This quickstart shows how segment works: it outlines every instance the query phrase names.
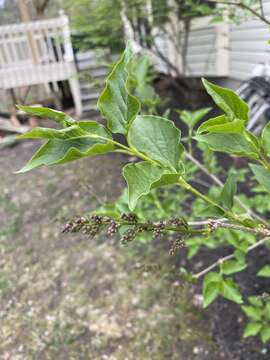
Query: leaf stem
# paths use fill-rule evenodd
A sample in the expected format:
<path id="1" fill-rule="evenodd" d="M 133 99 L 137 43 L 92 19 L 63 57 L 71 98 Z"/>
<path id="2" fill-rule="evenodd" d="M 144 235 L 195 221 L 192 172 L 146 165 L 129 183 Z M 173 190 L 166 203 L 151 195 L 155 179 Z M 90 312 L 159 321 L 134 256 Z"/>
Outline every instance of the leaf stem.
<path id="1" fill-rule="evenodd" d="M 186 157 L 190 160 L 202 171 L 215 182 L 218 186 L 223 187 L 224 183 L 215 175 L 209 172 L 207 168 L 203 165 L 195 158 L 190 154 L 189 153 L 185 153 Z M 267 226 L 269 225 L 268 222 L 243 203 L 238 196 L 235 196 L 235 199 L 239 206 L 251 217 L 252 217 L 257 220 L 263 224 Z"/>
<path id="2" fill-rule="evenodd" d="M 245 224 L 243 220 L 237 215 L 232 212 L 225 209 L 210 198 L 206 195 L 203 194 L 188 183 L 182 178 L 180 178 L 178 182 L 179 185 L 188 191 L 192 193 L 196 196 L 200 198 L 205 202 L 221 210 L 226 218 L 227 218 L 241 224 L 245 226 Z"/>
<path id="3" fill-rule="evenodd" d="M 90 134 L 85 137 L 90 137 L 98 139 L 104 140 L 111 143 L 124 150 L 124 151 L 121 152 L 134 156 L 135 156 L 151 163 L 156 166 L 161 166 L 159 163 L 154 160 L 153 160 L 142 153 L 136 150 L 135 148 L 126 146 L 110 138 L 104 137 L 100 135 L 96 134 Z M 119 153 L 119 150 L 115 150 L 118 151 Z"/>

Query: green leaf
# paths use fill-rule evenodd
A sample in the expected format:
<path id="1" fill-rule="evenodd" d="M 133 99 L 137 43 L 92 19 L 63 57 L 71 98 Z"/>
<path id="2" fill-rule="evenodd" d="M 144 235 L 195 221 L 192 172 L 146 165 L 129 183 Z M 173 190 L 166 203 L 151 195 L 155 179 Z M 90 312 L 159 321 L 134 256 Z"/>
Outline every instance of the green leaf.
<path id="1" fill-rule="evenodd" d="M 263 343 L 267 343 L 265 342 L 269 341 L 270 337 L 270 325 L 267 325 L 263 326 L 263 327 L 260 332 L 260 336 Z"/>
<path id="2" fill-rule="evenodd" d="M 197 133 L 199 134 L 207 132 L 212 133 L 212 132 L 217 133 L 241 133 L 243 132 L 245 128 L 244 126 L 245 122 L 243 120 L 235 119 L 231 121 L 224 115 L 222 115 L 215 118 L 210 119 L 203 123 L 198 129 Z"/>
<path id="3" fill-rule="evenodd" d="M 236 181 L 237 181 L 235 174 L 230 174 L 227 179 L 222 190 L 220 197 L 220 199 L 222 203 L 227 209 L 231 210 L 233 206 L 234 201 L 234 197 L 236 193 L 237 189 L 237 185 Z"/>
<path id="4" fill-rule="evenodd" d="M 242 304 L 243 302 L 241 294 L 237 286 L 233 281 L 233 280 L 229 278 L 222 281 L 221 292 L 222 296 L 227 299 L 232 301 L 238 304 Z"/>
<path id="5" fill-rule="evenodd" d="M 220 285 L 221 284 L 212 282 L 206 287 L 205 288 L 203 292 L 203 307 L 205 308 L 209 306 L 218 296 L 220 291 Z"/>
<path id="6" fill-rule="evenodd" d="M 203 305 L 205 309 L 207 307 L 216 299 L 220 292 L 220 287 L 222 280 L 220 274 L 214 272 L 210 272 L 204 277 L 203 284 Z"/>
<path id="7" fill-rule="evenodd" d="M 72 125 L 76 121 L 73 119 L 68 115 L 60 111 L 44 107 L 34 106 L 27 106 L 17 105 L 17 108 L 22 111 L 30 115 L 55 121 L 64 127 Z"/>
<path id="8" fill-rule="evenodd" d="M 266 154 L 269 155 L 270 155 L 270 122 L 268 123 L 267 123 L 262 132 L 261 138 L 262 140 L 262 144 Z"/>
<path id="9" fill-rule="evenodd" d="M 232 90 L 218 86 L 210 82 L 205 79 L 201 79 L 205 88 L 208 93 L 212 98 L 217 105 L 226 113 L 231 120 L 237 118 L 246 122 L 248 119 L 248 105 L 235 93 Z"/>
<path id="10" fill-rule="evenodd" d="M 113 144 L 105 139 L 111 140 L 111 136 L 103 126 L 95 122 L 85 122 L 83 126 L 89 130 L 90 128 L 92 132 L 87 132 L 81 137 L 69 138 L 65 139 L 55 138 L 51 139 L 39 148 L 39 149 L 22 169 L 16 173 L 20 173 L 28 171 L 43 165 L 49 165 L 62 164 L 68 162 L 87 156 L 92 156 L 105 153 L 113 150 Z"/>
<path id="11" fill-rule="evenodd" d="M 257 307 L 247 306 L 241 306 L 242 309 L 247 316 L 253 320 L 258 321 L 260 321 L 262 319 L 263 313 L 263 309 Z"/>
<path id="12" fill-rule="evenodd" d="M 217 127 L 217 126 L 229 123 L 230 121 L 227 117 L 227 116 L 223 114 L 214 118 L 211 118 L 205 121 L 201 124 L 197 130 L 197 134 L 201 134 L 207 132 L 213 127 Z"/>
<path id="13" fill-rule="evenodd" d="M 262 327 L 262 325 L 261 323 L 251 322 L 249 322 L 244 331 L 243 337 L 246 338 L 250 336 L 256 336 L 260 331 Z"/>
<path id="14" fill-rule="evenodd" d="M 177 111 L 180 116 L 182 121 L 191 129 L 212 109 L 209 107 L 205 108 L 203 108 L 196 111 L 189 111 L 185 110 L 181 111 L 179 110 Z"/>
<path id="15" fill-rule="evenodd" d="M 246 252 L 248 245 L 243 250 L 241 247 L 241 242 L 240 244 L 237 243 L 233 244 L 233 245 L 238 249 L 234 251 L 234 255 L 236 259 L 237 259 L 239 263 L 244 264 L 246 260 Z M 242 249 L 239 249 L 240 248 Z"/>
<path id="16" fill-rule="evenodd" d="M 270 265 L 265 265 L 257 274 L 257 276 L 264 277 L 270 277 Z"/>
<path id="17" fill-rule="evenodd" d="M 268 302 L 267 302 L 264 309 L 264 314 L 265 320 L 266 318 L 269 322 L 270 320 L 270 303 Z"/>
<path id="18" fill-rule="evenodd" d="M 263 166 L 254 164 L 249 164 L 250 167 L 257 181 L 269 192 L 270 192 L 270 171 L 264 168 Z"/>
<path id="19" fill-rule="evenodd" d="M 228 275 L 239 272 L 243 270 L 247 267 L 247 264 L 239 262 L 240 261 L 230 260 L 232 261 L 227 261 L 223 263 L 222 268 L 222 272 L 227 275 Z"/>
<path id="20" fill-rule="evenodd" d="M 249 303 L 253 305 L 253 306 L 262 307 L 263 305 L 263 303 L 261 299 L 257 296 L 250 296 L 248 299 Z"/>
<path id="21" fill-rule="evenodd" d="M 148 162 L 138 162 L 140 163 L 130 164 L 126 165 L 123 170 L 123 175 L 128 185 L 129 208 L 132 212 L 134 210 L 138 201 L 143 195 L 147 195 L 150 191 L 152 189 L 157 187 L 174 183 L 179 179 L 179 174 L 171 173 L 167 172 L 163 169 L 159 167 L 155 166 Z"/>
<path id="22" fill-rule="evenodd" d="M 193 138 L 200 142 L 206 143 L 212 150 L 232 154 L 238 156 L 243 156 L 252 158 L 257 160 L 258 156 L 255 148 L 242 134 L 236 133 L 211 133 L 204 135 L 198 135 Z"/>
<path id="23" fill-rule="evenodd" d="M 172 121 L 156 116 L 146 115 L 144 116 L 137 116 L 130 128 L 128 134 L 128 142 L 131 147 L 142 153 L 151 159 L 156 161 L 173 171 L 177 172 L 181 170 L 180 161 L 181 154 L 185 150 L 180 142 L 181 134 Z"/>
<path id="24" fill-rule="evenodd" d="M 207 206 L 197 212 L 197 215 L 200 215 L 200 217 L 219 217 L 224 215 L 224 212 L 218 207 L 210 205 L 211 206 Z"/>
<path id="25" fill-rule="evenodd" d="M 82 136 L 86 134 L 86 132 L 81 129 L 78 125 L 75 125 L 59 130 L 51 128 L 37 127 L 34 128 L 28 132 L 24 134 L 17 136 L 18 139 L 65 139 L 76 138 Z"/>
<path id="26" fill-rule="evenodd" d="M 128 92 L 127 85 L 129 75 L 127 70 L 127 66 L 132 57 L 132 53 L 127 47 L 120 59 L 116 64 L 106 81 L 106 86 L 99 98 L 97 105 L 98 108 L 107 121 L 108 128 L 114 133 L 118 133 L 127 134 L 127 130 L 139 111 L 140 105 L 137 99 Z"/>
<path id="27" fill-rule="evenodd" d="M 128 80 L 134 83 L 135 87 L 147 85 L 147 82 L 149 82 L 149 73 L 151 68 L 151 64 L 149 60 L 148 56 L 141 56 L 137 57 L 133 57 L 131 61 L 128 64 L 128 71 L 130 76 Z"/>

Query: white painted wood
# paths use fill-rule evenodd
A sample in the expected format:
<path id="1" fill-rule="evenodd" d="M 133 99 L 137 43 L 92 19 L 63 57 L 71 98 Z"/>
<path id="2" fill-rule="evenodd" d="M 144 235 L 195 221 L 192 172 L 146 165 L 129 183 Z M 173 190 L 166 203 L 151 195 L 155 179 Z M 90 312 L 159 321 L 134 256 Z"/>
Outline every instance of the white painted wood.
<path id="1" fill-rule="evenodd" d="M 210 19 L 207 17 L 193 21 L 189 38 L 189 42 L 187 56 L 187 69 L 186 76 L 212 76 L 219 77 L 228 76 L 229 72 L 229 27 L 225 24 L 209 24 Z"/>
<path id="2" fill-rule="evenodd" d="M 270 63 L 270 46 L 268 42 L 270 35 L 269 27 L 261 21 L 251 16 L 247 19 L 246 15 L 242 23 L 238 25 L 218 24 L 210 24 L 211 18 L 205 17 L 193 20 L 189 37 L 189 42 L 187 54 L 187 67 L 186 76 L 205 76 L 228 77 L 234 80 L 243 80 L 249 78 L 256 65 L 262 63 Z M 156 43 L 162 53 L 166 55 L 175 66 L 181 71 L 181 64 L 179 51 L 177 52 L 173 44 L 163 36 L 159 34 L 156 38 Z M 163 72 L 168 73 L 168 66 L 156 57 L 152 57 L 158 70 Z M 270 18 L 270 0 L 263 0 L 264 10 L 265 15 Z"/>
<path id="3" fill-rule="evenodd" d="M 60 17 L 54 19 L 34 21 L 24 23 L 0 26 L 0 89 L 9 89 L 18 87 L 52 83 L 56 85 L 57 81 L 69 80 L 69 81 L 78 117 L 81 113 L 81 104 L 79 86 L 71 42 L 68 18 L 62 13 Z"/>
<path id="4" fill-rule="evenodd" d="M 229 75 L 230 78 L 238 80 L 245 80 L 251 77 L 255 66 L 261 63 L 270 63 L 270 46 L 268 43 L 270 36 L 269 27 L 261 21 L 250 17 L 251 18 L 244 21 L 239 25 L 230 25 L 230 52 Z M 265 15 L 270 18 L 270 0 L 264 0 L 263 2 Z"/>

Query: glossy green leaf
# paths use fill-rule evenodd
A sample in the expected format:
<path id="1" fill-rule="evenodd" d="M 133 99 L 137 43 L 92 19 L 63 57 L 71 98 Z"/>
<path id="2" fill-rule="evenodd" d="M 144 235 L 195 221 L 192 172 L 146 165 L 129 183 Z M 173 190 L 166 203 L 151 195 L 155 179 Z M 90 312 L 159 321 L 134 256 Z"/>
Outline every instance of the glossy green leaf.
<path id="1" fill-rule="evenodd" d="M 83 137 L 67 138 L 68 139 L 56 138 L 51 139 L 40 148 L 23 168 L 17 172 L 19 173 L 28 171 L 43 165 L 49 165 L 62 164 L 68 162 L 87 156 L 91 156 L 105 153 L 113 150 L 113 144 L 107 140 L 111 140 L 111 136 L 105 128 L 99 124 L 94 122 L 88 122 L 83 124 L 88 130 L 91 129 L 91 132 L 84 131 Z"/>
<path id="2" fill-rule="evenodd" d="M 205 288 L 203 294 L 203 307 L 205 308 L 209 306 L 218 296 L 220 291 L 220 285 L 221 284 L 212 282 L 206 287 Z"/>
<path id="3" fill-rule="evenodd" d="M 216 299 L 220 292 L 221 286 L 222 278 L 219 273 L 211 272 L 204 277 L 203 284 L 203 305 L 205 309 L 208 306 Z"/>
<path id="4" fill-rule="evenodd" d="M 233 281 L 233 280 L 229 278 L 222 281 L 221 292 L 222 296 L 227 299 L 232 301 L 238 304 L 242 304 L 243 302 L 241 294 L 237 286 Z"/>
<path id="5" fill-rule="evenodd" d="M 270 171 L 264 168 L 263 166 L 255 164 L 249 164 L 250 167 L 257 181 L 269 192 L 270 192 Z"/>
<path id="6" fill-rule="evenodd" d="M 270 339 L 270 324 L 268 325 L 263 326 L 260 332 L 260 336 L 263 343 L 265 343 L 269 341 Z"/>
<path id="7" fill-rule="evenodd" d="M 257 276 L 264 277 L 270 277 L 270 265 L 265 265 L 257 274 Z"/>
<path id="8" fill-rule="evenodd" d="M 234 197 L 236 193 L 237 189 L 237 180 L 235 174 L 230 174 L 227 179 L 221 192 L 220 199 L 223 205 L 228 209 L 232 209 L 234 201 Z"/>
<path id="9" fill-rule="evenodd" d="M 222 272 L 227 275 L 228 275 L 239 272 L 243 270 L 247 267 L 247 264 L 239 262 L 240 261 L 231 260 L 230 261 L 226 261 L 222 266 Z"/>
<path id="10" fill-rule="evenodd" d="M 256 336 L 261 331 L 262 325 L 261 323 L 255 322 L 249 322 L 244 331 L 243 337 L 246 338 L 250 336 Z"/>
<path id="11" fill-rule="evenodd" d="M 73 119 L 68 115 L 60 111 L 44 107 L 34 106 L 27 106 L 17 105 L 17 108 L 22 111 L 32 116 L 43 118 L 55 121 L 64 127 L 72 125 L 76 121 Z"/>
<path id="12" fill-rule="evenodd" d="M 198 135 L 193 138 L 200 142 L 206 143 L 212 150 L 232 154 L 238 156 L 243 156 L 252 158 L 257 160 L 258 156 L 256 150 L 252 143 L 245 138 L 242 134 L 236 133 L 211 133 L 204 135 Z"/>
<path id="13" fill-rule="evenodd" d="M 232 90 L 218 86 L 204 79 L 202 81 L 205 88 L 208 93 L 212 98 L 217 105 L 224 111 L 231 120 L 235 118 L 246 121 L 248 120 L 248 105 L 235 93 Z"/>
<path id="14" fill-rule="evenodd" d="M 260 321 L 262 319 L 263 313 L 263 309 L 257 307 L 249 306 L 241 306 L 242 309 L 247 316 L 253 320 L 258 321 Z"/>
<path id="15" fill-rule="evenodd" d="M 149 194 L 150 190 L 157 187 L 166 185 L 171 184 L 177 182 L 179 178 L 179 174 L 171 173 L 167 172 L 163 169 L 159 167 L 155 166 L 148 162 L 138 162 L 140 163 L 130 164 L 126 165 L 123 170 L 123 175 L 127 183 L 128 187 L 129 208 L 132 212 L 134 210 L 139 199 L 143 196 Z"/>
<path id="16" fill-rule="evenodd" d="M 40 127 L 36 127 L 24 134 L 17 136 L 18 139 L 65 139 L 76 138 L 82 136 L 86 134 L 86 132 L 81 129 L 78 125 L 73 125 L 69 127 L 59 130 L 51 128 Z"/>
<path id="17" fill-rule="evenodd" d="M 106 81 L 106 86 L 99 98 L 97 105 L 98 108 L 107 121 L 108 128 L 114 133 L 119 133 L 126 134 L 130 125 L 139 111 L 140 105 L 137 99 L 128 92 L 127 85 L 129 75 L 127 70 L 127 66 L 133 55 L 128 47 L 126 49 L 120 59 L 116 64 Z"/>
<path id="18" fill-rule="evenodd" d="M 269 155 L 270 155 L 270 122 L 268 123 L 267 123 L 262 132 L 261 138 L 263 147 L 266 154 Z"/>
<path id="19" fill-rule="evenodd" d="M 177 172 L 181 170 L 180 159 L 181 155 L 184 149 L 180 141 L 181 132 L 175 127 L 173 122 L 162 117 L 145 115 L 146 116 L 137 116 L 130 127 L 128 135 L 128 142 L 131 147 L 142 153 L 151 159 L 156 161 L 173 171 Z"/>
<path id="20" fill-rule="evenodd" d="M 230 121 L 225 114 L 218 116 L 207 120 L 202 123 L 197 130 L 197 134 L 202 134 L 207 132 L 213 127 L 217 127 L 217 126 L 229 123 Z"/>
<path id="21" fill-rule="evenodd" d="M 223 115 L 222 115 L 215 118 L 210 119 L 203 123 L 198 129 L 197 133 L 200 134 L 208 132 L 211 133 L 211 132 L 218 133 L 239 133 L 243 132 L 245 128 L 244 126 L 245 122 L 243 120 L 235 119 L 231 121 L 229 120 L 227 116 Z"/>

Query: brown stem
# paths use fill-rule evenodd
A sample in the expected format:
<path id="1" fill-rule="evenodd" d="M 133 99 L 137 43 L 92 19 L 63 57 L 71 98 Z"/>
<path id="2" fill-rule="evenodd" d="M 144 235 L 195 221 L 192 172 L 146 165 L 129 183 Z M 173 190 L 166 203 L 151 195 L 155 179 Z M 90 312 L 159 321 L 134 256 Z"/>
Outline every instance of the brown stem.
<path id="1" fill-rule="evenodd" d="M 235 257 L 234 253 L 219 259 L 215 262 L 200 272 L 192 276 L 196 279 L 198 279 L 206 274 L 226 261 L 227 261 L 234 258 Z M 249 252 L 264 244 L 268 241 L 270 240 L 269 236 L 267 236 L 249 247 L 248 246 L 247 252 Z"/>
<path id="2" fill-rule="evenodd" d="M 260 8 L 261 14 L 264 18 L 265 17 L 264 14 L 263 1 L 264 0 L 259 0 L 260 4 Z"/>
<path id="3" fill-rule="evenodd" d="M 153 49 L 150 49 L 150 51 L 156 55 L 171 69 L 176 73 L 177 77 L 181 77 L 181 74 L 176 66 L 165 56 L 162 53 L 155 44 L 154 45 Z"/>

